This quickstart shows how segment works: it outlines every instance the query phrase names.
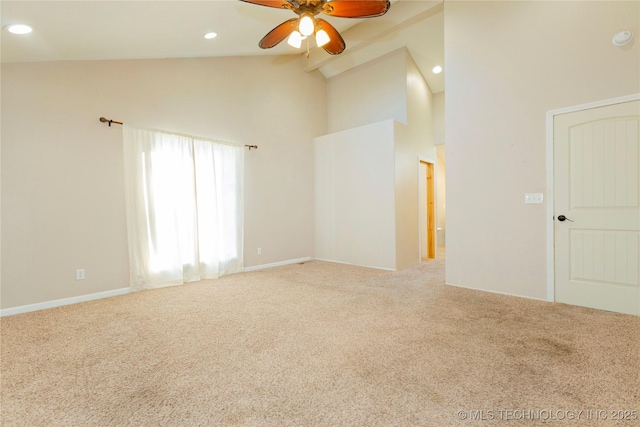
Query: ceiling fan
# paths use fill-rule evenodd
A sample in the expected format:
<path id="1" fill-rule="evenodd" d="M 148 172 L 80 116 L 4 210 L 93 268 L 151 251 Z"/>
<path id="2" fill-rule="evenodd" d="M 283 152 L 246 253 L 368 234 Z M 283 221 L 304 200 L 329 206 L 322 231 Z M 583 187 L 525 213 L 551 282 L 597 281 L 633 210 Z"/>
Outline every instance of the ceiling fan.
<path id="1" fill-rule="evenodd" d="M 299 17 L 290 19 L 277 26 L 272 30 L 259 42 L 259 46 L 264 49 L 272 48 L 288 37 L 288 44 L 299 49 L 303 39 L 315 35 L 316 44 L 330 54 L 335 55 L 342 53 L 347 45 L 337 30 L 324 19 L 316 18 L 318 14 L 323 13 L 329 16 L 345 18 L 367 18 L 381 16 L 387 12 L 390 6 L 389 0 L 240 0 L 249 3 L 264 6 L 291 10 Z"/>

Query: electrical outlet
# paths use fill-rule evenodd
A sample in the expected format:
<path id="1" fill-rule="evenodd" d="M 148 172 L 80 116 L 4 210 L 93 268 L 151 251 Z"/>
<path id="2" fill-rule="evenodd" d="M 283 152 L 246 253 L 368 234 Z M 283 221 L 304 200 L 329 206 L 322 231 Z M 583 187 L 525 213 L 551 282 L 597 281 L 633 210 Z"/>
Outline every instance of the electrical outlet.
<path id="1" fill-rule="evenodd" d="M 257 255 L 261 255 L 262 251 L 261 248 L 257 248 Z"/>
<path id="2" fill-rule="evenodd" d="M 83 269 L 77 269 L 76 272 L 76 280 L 84 280 L 85 278 L 85 270 Z"/>

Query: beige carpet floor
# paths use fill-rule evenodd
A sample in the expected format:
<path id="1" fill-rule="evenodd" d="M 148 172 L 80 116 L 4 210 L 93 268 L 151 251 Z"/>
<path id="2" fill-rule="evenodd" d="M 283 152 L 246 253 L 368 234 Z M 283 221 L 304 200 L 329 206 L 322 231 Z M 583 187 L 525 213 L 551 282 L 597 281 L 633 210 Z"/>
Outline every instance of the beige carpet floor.
<path id="1" fill-rule="evenodd" d="M 317 261 L 226 277 L 222 279 L 145 292 L 9 317 L 1 318 L 1 417 L 3 426 L 459 426 L 524 425 L 639 426 L 640 407 L 640 318 L 631 316 L 444 286 L 444 262 L 434 261 L 395 273 Z"/>

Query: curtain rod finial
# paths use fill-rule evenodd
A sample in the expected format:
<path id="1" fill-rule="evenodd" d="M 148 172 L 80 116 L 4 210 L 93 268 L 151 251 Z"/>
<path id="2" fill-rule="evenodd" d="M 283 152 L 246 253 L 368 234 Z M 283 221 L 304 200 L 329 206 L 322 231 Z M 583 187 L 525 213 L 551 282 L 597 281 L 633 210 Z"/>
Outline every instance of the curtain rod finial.
<path id="1" fill-rule="evenodd" d="M 104 118 L 106 117 L 100 117 L 99 120 L 100 122 L 107 123 L 111 128 L 111 126 L 113 123 L 123 125 L 123 123 L 121 122 L 116 121 L 109 119 Z"/>

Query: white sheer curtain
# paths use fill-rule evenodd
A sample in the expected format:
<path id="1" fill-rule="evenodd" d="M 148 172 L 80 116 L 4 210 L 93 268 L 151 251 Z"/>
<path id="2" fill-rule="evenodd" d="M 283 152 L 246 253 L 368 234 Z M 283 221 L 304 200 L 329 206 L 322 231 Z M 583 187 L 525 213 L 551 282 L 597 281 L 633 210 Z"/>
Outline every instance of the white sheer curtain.
<path id="1" fill-rule="evenodd" d="M 186 136 L 125 126 L 123 132 L 127 219 L 130 266 L 130 287 L 134 290 L 153 288 L 212 278 L 241 271 L 243 267 L 243 194 L 244 148 Z"/>

